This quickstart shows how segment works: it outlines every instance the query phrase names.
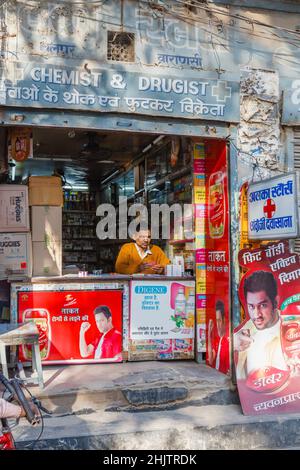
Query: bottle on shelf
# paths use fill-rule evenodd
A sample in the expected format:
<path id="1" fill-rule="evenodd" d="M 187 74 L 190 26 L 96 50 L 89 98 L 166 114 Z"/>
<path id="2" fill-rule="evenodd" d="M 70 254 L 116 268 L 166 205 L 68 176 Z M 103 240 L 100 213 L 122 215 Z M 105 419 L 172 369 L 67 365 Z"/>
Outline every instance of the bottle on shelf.
<path id="1" fill-rule="evenodd" d="M 186 315 L 187 319 L 193 321 L 195 312 L 195 293 L 194 289 L 190 289 L 188 298 L 186 304 Z"/>
<path id="2" fill-rule="evenodd" d="M 183 319 L 187 318 L 186 317 L 186 300 L 185 296 L 184 287 L 179 287 L 175 300 L 175 317 L 180 317 Z"/>

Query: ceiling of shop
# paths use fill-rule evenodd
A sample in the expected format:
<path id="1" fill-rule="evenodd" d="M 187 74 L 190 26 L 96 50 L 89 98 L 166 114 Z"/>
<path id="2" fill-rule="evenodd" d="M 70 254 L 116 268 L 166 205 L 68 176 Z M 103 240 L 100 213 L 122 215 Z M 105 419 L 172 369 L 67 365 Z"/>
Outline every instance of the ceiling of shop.
<path id="1" fill-rule="evenodd" d="M 33 130 L 33 157 L 21 163 L 17 163 L 15 170 L 15 181 L 17 182 L 31 175 L 51 175 L 55 172 L 63 175 L 67 183 L 74 185 L 97 185 L 106 177 L 118 169 L 123 167 L 142 152 L 155 138 L 151 135 L 120 132 L 93 132 L 68 129 L 49 129 L 39 128 Z"/>

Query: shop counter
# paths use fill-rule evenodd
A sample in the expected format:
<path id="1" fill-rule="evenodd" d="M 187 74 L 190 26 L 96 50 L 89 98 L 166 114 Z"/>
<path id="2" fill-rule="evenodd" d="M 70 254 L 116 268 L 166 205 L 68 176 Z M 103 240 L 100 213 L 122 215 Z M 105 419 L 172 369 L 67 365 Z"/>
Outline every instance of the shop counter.
<path id="1" fill-rule="evenodd" d="M 40 333 L 40 350 L 43 364 L 61 364 L 105 362 L 114 362 L 142 360 L 194 358 L 195 290 L 195 282 L 193 277 L 172 277 L 156 275 L 134 275 L 105 274 L 97 276 L 86 276 L 70 275 L 58 277 L 41 277 L 11 284 L 11 322 L 35 321 Z M 108 307 L 108 317 L 102 315 L 104 322 L 111 320 L 113 328 L 105 334 L 97 327 L 94 311 L 101 306 Z M 19 353 L 20 360 L 27 362 L 31 357 L 31 350 L 22 347 Z M 89 355 L 82 353 L 82 339 L 88 347 Z"/>

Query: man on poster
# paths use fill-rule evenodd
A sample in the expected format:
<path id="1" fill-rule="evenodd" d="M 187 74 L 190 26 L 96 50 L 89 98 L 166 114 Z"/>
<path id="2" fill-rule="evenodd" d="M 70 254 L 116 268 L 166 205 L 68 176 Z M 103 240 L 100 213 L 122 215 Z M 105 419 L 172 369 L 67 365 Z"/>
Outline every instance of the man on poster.
<path id="1" fill-rule="evenodd" d="M 236 373 L 237 379 L 246 379 L 251 372 L 268 367 L 273 367 L 282 370 L 287 370 L 288 368 L 282 352 L 281 341 L 281 324 L 278 308 L 278 293 L 276 281 L 272 273 L 267 271 L 255 271 L 245 279 L 244 286 L 244 296 L 247 309 L 250 319 L 234 335 L 234 348 L 236 359 Z"/>
<path id="2" fill-rule="evenodd" d="M 208 362 L 210 366 L 221 372 L 225 374 L 229 374 L 229 339 L 227 334 L 226 336 L 226 329 L 225 308 L 223 300 L 217 300 L 215 308 L 216 319 L 217 333 L 219 334 L 213 337 L 213 328 L 214 324 L 212 319 L 209 320 L 208 331 Z"/>
<path id="3" fill-rule="evenodd" d="M 122 334 L 114 328 L 112 321 L 112 315 L 108 306 L 98 306 L 94 311 L 95 319 L 97 327 L 102 336 L 89 344 L 87 344 L 85 336 L 86 332 L 90 329 L 91 325 L 89 322 L 83 322 L 81 325 L 79 343 L 80 349 L 80 353 L 83 358 L 93 355 L 95 359 L 122 359 L 121 353 L 122 351 Z"/>

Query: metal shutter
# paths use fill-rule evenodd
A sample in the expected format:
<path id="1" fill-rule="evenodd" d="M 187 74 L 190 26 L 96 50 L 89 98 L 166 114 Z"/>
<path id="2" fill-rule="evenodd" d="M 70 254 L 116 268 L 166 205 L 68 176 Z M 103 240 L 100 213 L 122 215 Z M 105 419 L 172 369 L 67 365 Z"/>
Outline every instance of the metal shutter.
<path id="1" fill-rule="evenodd" d="M 298 193 L 297 197 L 298 201 L 299 212 L 298 213 L 300 217 L 300 127 L 296 127 L 298 128 L 294 128 L 294 168 L 296 172 L 297 176 L 297 187 Z M 294 240 L 294 248 L 295 252 L 300 253 L 300 238 L 298 238 Z"/>

